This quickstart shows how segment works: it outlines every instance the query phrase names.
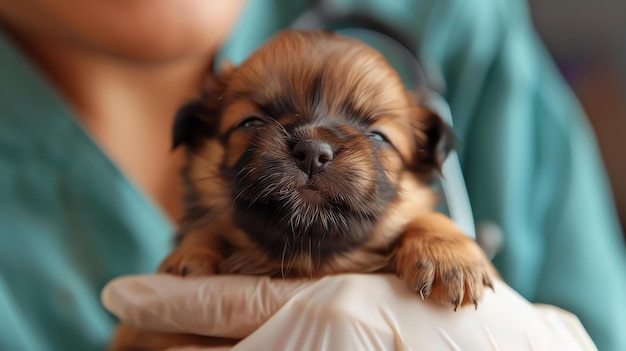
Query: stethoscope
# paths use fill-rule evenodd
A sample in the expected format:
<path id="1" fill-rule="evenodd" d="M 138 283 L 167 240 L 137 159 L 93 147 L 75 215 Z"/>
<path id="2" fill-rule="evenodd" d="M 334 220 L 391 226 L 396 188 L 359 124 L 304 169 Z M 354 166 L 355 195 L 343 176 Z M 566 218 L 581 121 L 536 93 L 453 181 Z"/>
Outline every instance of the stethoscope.
<path id="1" fill-rule="evenodd" d="M 408 87 L 417 91 L 425 98 L 422 103 L 426 107 L 436 112 L 448 123 L 452 125 L 451 111 L 444 98 L 428 86 L 426 77 L 417 57 L 417 53 L 411 48 L 415 46 L 411 44 L 416 42 L 406 33 L 400 32 L 368 15 L 354 12 L 343 13 L 334 7 L 331 2 L 322 0 L 312 0 L 310 9 L 304 13 L 292 23 L 291 28 L 300 29 L 331 29 L 343 35 L 354 37 L 369 44 L 377 49 L 386 56 L 395 68 L 399 71 Z M 445 196 L 447 211 L 456 224 L 469 236 L 476 239 L 476 231 L 471 206 L 458 155 L 453 151 L 449 155 L 443 165 L 439 183 Z M 412 77 L 412 81 L 406 77 Z"/>

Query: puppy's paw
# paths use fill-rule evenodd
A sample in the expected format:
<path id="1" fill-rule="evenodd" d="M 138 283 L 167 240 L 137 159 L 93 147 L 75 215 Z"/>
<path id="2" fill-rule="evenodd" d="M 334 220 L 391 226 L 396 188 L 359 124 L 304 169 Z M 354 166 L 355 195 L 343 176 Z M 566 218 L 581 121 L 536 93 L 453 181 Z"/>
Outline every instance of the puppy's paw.
<path id="1" fill-rule="evenodd" d="M 203 248 L 188 248 L 180 247 L 173 252 L 170 256 L 163 261 L 158 270 L 159 273 L 165 273 L 182 276 L 193 276 L 212 275 L 216 273 L 216 269 L 221 259 L 221 256 L 211 249 Z"/>
<path id="2" fill-rule="evenodd" d="M 401 242 L 396 252 L 396 271 L 406 282 L 410 289 L 419 293 L 423 299 L 428 298 L 442 304 L 451 304 L 455 310 L 460 306 L 471 304 L 477 307 L 484 294 L 485 287 L 493 289 L 493 279 L 497 274 L 491 263 L 482 250 L 474 241 L 461 232 L 453 225 L 442 226 L 422 225 L 411 225 L 405 232 Z"/>

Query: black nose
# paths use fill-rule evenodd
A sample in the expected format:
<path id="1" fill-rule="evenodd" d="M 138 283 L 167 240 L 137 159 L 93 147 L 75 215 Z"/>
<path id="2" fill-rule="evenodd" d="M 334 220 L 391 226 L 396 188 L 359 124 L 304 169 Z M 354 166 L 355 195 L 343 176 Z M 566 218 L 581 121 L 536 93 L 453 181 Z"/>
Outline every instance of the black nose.
<path id="1" fill-rule="evenodd" d="M 327 143 L 320 141 L 299 141 L 293 149 L 293 154 L 297 164 L 303 171 L 310 175 L 318 173 L 325 169 L 326 165 L 333 159 L 334 154 L 331 146 Z"/>

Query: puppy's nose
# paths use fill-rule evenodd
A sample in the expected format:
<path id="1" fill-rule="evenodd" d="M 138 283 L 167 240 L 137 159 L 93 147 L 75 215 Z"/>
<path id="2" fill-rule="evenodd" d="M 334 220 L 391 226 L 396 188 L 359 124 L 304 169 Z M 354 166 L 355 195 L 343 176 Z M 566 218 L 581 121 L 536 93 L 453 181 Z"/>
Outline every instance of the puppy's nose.
<path id="1" fill-rule="evenodd" d="M 325 169 L 326 165 L 333 159 L 334 154 L 331 145 L 325 142 L 319 141 L 299 141 L 293 149 L 293 155 L 299 167 L 305 172 L 310 175 L 318 173 Z"/>

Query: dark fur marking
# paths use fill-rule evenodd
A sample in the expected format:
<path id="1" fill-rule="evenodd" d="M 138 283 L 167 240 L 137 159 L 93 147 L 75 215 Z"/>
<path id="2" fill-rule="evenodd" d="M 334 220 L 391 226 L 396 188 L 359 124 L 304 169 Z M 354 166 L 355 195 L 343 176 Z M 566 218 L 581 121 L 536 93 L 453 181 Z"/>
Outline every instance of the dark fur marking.
<path id="1" fill-rule="evenodd" d="M 437 171 L 441 172 L 443 164 L 448 155 L 456 146 L 457 142 L 452 129 L 442 118 L 435 114 L 429 116 L 428 126 L 425 132 L 427 139 L 425 142 L 420 140 L 417 141 L 422 148 L 418 151 L 415 164 L 409 167 L 415 172 L 427 175 Z"/>
<path id="2" fill-rule="evenodd" d="M 189 149 L 194 150 L 200 146 L 202 139 L 210 137 L 215 133 L 219 112 L 211 108 L 204 102 L 200 100 L 196 100 L 188 103 L 179 110 L 176 115 L 173 128 L 173 150 L 181 145 L 186 145 Z"/>

